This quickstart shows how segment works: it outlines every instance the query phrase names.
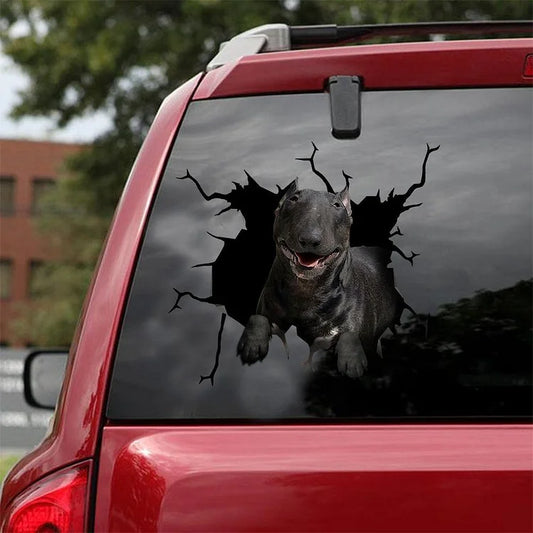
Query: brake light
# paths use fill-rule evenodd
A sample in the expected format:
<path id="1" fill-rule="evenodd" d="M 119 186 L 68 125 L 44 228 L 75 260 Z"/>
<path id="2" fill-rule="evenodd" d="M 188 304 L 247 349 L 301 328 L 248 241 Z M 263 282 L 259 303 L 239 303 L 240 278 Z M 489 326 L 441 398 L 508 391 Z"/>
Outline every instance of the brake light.
<path id="1" fill-rule="evenodd" d="M 533 54 L 530 54 L 526 56 L 526 60 L 524 66 L 524 71 L 523 73 L 524 77 L 533 77 Z"/>
<path id="2" fill-rule="evenodd" d="M 84 531 L 87 502 L 89 471 L 89 464 L 85 463 L 68 469 L 41 480 L 14 500 L 8 508 L 2 530 L 8 533 L 71 533 Z"/>

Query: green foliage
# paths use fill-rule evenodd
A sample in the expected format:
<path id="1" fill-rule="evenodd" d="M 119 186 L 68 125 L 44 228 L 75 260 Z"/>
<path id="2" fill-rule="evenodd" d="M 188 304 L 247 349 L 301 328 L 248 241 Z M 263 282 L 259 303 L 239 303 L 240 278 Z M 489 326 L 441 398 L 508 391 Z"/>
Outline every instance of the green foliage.
<path id="1" fill-rule="evenodd" d="M 20 316 L 12 325 L 13 330 L 20 339 L 30 339 L 33 344 L 43 346 L 68 347 L 80 312 L 84 294 L 89 283 L 93 267 L 93 262 L 81 263 L 72 263 L 66 260 L 46 263 L 37 273 L 35 283 L 36 295 L 29 304 L 20 304 L 19 310 Z"/>
<path id="2" fill-rule="evenodd" d="M 443 305 L 437 314 L 425 316 L 420 315 L 403 325 L 398 334 L 390 340 L 388 354 L 403 382 L 415 390 L 419 381 L 424 380 L 433 387 L 436 401 L 438 396 L 449 399 L 452 390 L 466 386 L 474 394 L 482 393 L 473 387 L 481 386 L 501 388 L 506 387 L 531 387 L 532 365 L 532 313 L 533 279 L 519 281 L 514 286 L 496 291 L 483 290 L 470 297 Z M 522 410 L 520 394 L 511 401 L 516 401 L 516 415 Z M 491 401 L 497 400 L 502 391 L 497 393 Z M 490 414 L 495 415 L 499 407 L 494 405 L 494 411 Z M 461 402 L 461 396 L 457 396 L 454 401 Z"/>
<path id="3" fill-rule="evenodd" d="M 368 373 L 359 380 L 341 380 L 331 375 L 337 364 L 335 357 L 323 358 L 307 389 L 308 411 L 319 416 L 346 414 L 364 417 L 381 416 L 386 418 L 412 416 L 434 418 L 440 416 L 449 418 L 470 416 L 478 420 L 482 417 L 514 416 L 530 417 L 532 384 L 532 311 L 533 279 L 520 281 L 511 287 L 494 291 L 482 290 L 467 298 L 443 305 L 436 314 L 414 316 L 403 324 L 394 335 L 382 338 L 383 358 L 371 360 Z"/>
<path id="4" fill-rule="evenodd" d="M 532 14 L 529 0 L 308 0 L 184 0 L 118 1 L 12 0 L 2 4 L 0 27 L 3 50 L 29 75 L 30 84 L 12 113 L 14 117 L 33 116 L 53 117 L 60 128 L 76 117 L 99 110 L 107 111 L 113 119 L 113 128 L 84 151 L 70 160 L 68 166 L 69 179 L 61 182 L 53 210 L 42 217 L 41 227 L 52 235 L 64 254 L 64 260 L 49 266 L 46 278 L 42 280 L 43 297 L 36 303 L 44 310 L 39 314 L 29 309 L 19 330 L 32 333 L 33 342 L 67 344 L 88 280 L 88 273 L 94 265 L 104 233 L 136 154 L 162 99 L 183 82 L 202 69 L 215 54 L 220 43 L 245 30 L 264 23 L 315 24 L 332 23 L 341 24 L 447 20 L 530 18 Z M 63 332 L 58 337 L 54 329 Z"/>
<path id="5" fill-rule="evenodd" d="M 43 264 L 35 273 L 35 277 L 32 281 L 32 297 L 29 303 L 21 304 L 18 309 L 20 317 L 11 325 L 18 338 L 30 340 L 33 344 L 43 346 L 69 346 L 83 300 L 109 221 L 103 210 L 94 209 L 92 192 L 78 189 L 81 179 L 66 179 L 60 181 L 57 188 L 44 199 L 42 213 L 35 221 L 36 229 L 46 235 L 47 242 L 57 259 Z M 72 203 L 74 197 L 77 203 Z"/>
<path id="6" fill-rule="evenodd" d="M 0 455 L 0 487 L 4 479 L 9 471 L 21 458 L 20 456 L 12 455 Z"/>

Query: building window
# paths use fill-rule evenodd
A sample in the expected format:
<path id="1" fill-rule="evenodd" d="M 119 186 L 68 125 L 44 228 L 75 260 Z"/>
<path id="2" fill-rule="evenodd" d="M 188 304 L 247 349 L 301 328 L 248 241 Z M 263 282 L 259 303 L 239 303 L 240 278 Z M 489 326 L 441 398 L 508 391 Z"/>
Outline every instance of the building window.
<path id="1" fill-rule="evenodd" d="M 40 214 L 46 206 L 46 198 L 48 194 L 55 186 L 55 181 L 51 178 L 35 178 L 32 183 L 32 203 L 31 210 L 32 214 Z"/>
<path id="2" fill-rule="evenodd" d="M 29 266 L 28 291 L 28 298 L 36 298 L 41 296 L 42 292 L 40 288 L 40 273 L 41 273 L 45 263 L 40 260 L 31 260 Z"/>
<path id="3" fill-rule="evenodd" d="M 12 278 L 13 264 L 12 260 L 8 259 L 0 259 L 0 299 L 4 300 L 10 298 L 12 293 Z"/>
<path id="4" fill-rule="evenodd" d="M 14 214 L 15 210 L 15 178 L 11 176 L 0 176 L 0 215 L 5 216 L 10 216 Z"/>

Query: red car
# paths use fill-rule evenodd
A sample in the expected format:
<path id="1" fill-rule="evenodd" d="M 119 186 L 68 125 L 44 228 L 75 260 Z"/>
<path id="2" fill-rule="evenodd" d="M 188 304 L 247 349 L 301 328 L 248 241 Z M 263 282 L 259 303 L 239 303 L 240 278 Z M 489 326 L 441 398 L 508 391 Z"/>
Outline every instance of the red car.
<path id="1" fill-rule="evenodd" d="M 531 23 L 442 24 L 364 27 L 291 27 L 276 24 L 255 29 L 231 39 L 206 69 L 167 97 L 154 121 L 129 177 L 88 295 L 70 354 L 52 429 L 42 443 L 13 469 L 4 483 L 1 502 L 2 531 L 409 531 L 532 531 L 533 468 L 531 327 L 532 251 L 532 118 L 533 40 L 526 37 L 339 45 L 386 34 L 531 34 Z M 60 354 L 34 354 L 26 365 L 26 394 L 33 404 L 54 404 L 54 387 L 47 381 L 65 362 Z"/>

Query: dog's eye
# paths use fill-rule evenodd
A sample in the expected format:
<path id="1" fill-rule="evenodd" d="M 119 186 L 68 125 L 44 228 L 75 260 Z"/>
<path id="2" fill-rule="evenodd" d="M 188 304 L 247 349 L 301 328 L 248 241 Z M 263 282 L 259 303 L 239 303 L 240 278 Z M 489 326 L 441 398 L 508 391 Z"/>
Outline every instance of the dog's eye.
<path id="1" fill-rule="evenodd" d="M 336 209 L 338 209 L 342 208 L 342 204 L 339 202 L 337 201 L 332 204 Z"/>
<path id="2" fill-rule="evenodd" d="M 298 195 L 294 195 L 289 198 L 289 201 L 294 202 L 298 201 L 299 197 Z"/>

